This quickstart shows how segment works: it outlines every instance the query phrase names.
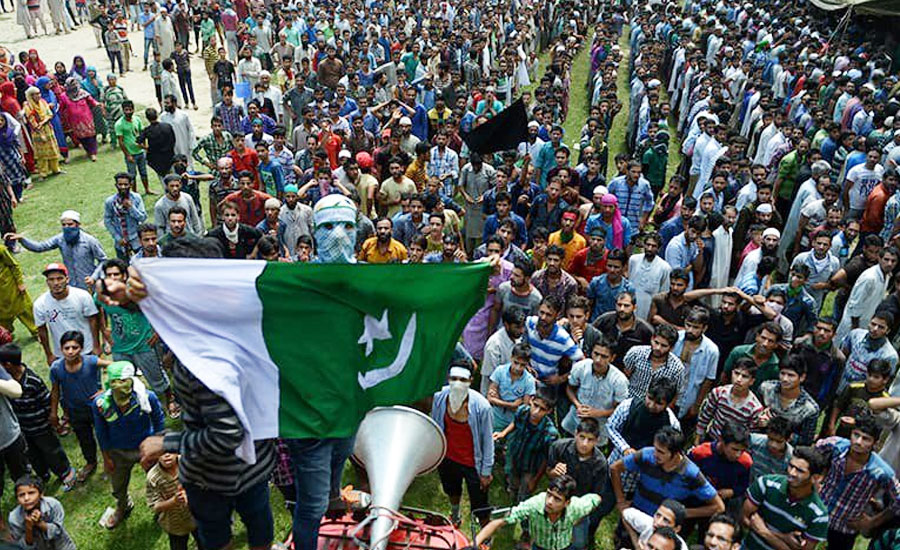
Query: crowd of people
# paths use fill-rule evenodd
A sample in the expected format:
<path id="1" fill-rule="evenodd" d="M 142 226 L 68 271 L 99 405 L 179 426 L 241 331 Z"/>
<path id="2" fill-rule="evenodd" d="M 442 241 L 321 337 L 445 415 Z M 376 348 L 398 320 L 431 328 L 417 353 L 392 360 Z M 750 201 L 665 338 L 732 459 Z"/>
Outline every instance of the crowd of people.
<path id="1" fill-rule="evenodd" d="M 269 485 L 280 491 L 293 516 L 293 547 L 312 550 L 329 500 L 340 494 L 340 477 L 354 439 L 257 441 L 254 465 L 234 456 L 244 434 L 235 411 L 174 356 L 139 309 L 144 286 L 130 263 L 137 258 L 180 256 L 324 263 L 492 263 L 486 298 L 461 335 L 444 387 L 423 405 L 447 437 L 447 454 L 438 470 L 453 524 L 461 525 L 463 484 L 485 545 L 506 525 L 521 525 L 521 539 L 542 550 L 592 549 L 602 519 L 617 516 L 616 548 L 680 550 L 693 535 L 706 550 L 851 547 L 860 533 L 885 549 L 900 538 L 900 387 L 896 383 L 900 319 L 900 69 L 887 43 L 860 19 L 843 25 L 802 2 L 603 3 L 585 0 L 506 4 L 354 1 L 325 5 L 297 2 L 84 3 L 48 0 L 52 30 L 60 34 L 90 24 L 112 67 L 104 82 L 82 56 L 49 67 L 37 51 L 0 50 L 0 336 L 9 343 L 15 320 L 40 341 L 50 375 L 25 367 L 18 342 L 0 348 L 0 472 L 8 468 L 19 504 L 7 517 L 11 539 L 26 548 L 74 549 L 61 502 L 44 492 L 55 476 L 63 493 L 88 480 L 102 460 L 116 504 L 100 521 L 111 530 L 124 522 L 134 506 L 127 489 L 135 464 L 146 472 L 147 502 L 173 548 L 229 548 L 233 512 L 242 519 L 251 549 L 276 548 Z M 82 214 L 61 203 L 60 232 L 42 241 L 17 231 L 15 209 L 26 194 L 66 182 L 63 167 L 79 146 L 93 162 L 106 142 L 121 164 L 102 208 L 111 251 L 82 227 Z M 522 97 L 526 107 L 528 137 L 512 150 L 493 153 L 469 149 L 465 136 Z M 56 250 L 62 255 L 42 270 L 48 290 L 32 301 L 16 255 Z M 18 3 L 18 20 L 30 37 L 46 26 L 42 2 Z M 210 98 L 195 96 L 190 59 L 199 54 L 210 82 Z M 152 90 L 158 104 L 139 111 L 118 80 L 128 72 L 128 87 Z M 489 488 L 502 482 L 511 512 L 491 521 Z M 187 111 L 210 109 L 210 133 L 198 136 Z M 73 431 L 82 457 L 70 460 L 59 441 Z M 586 89 L 572 88 L 574 70 L 588 72 Z M 620 76 L 627 80 L 628 104 L 618 101 Z M 624 143 L 610 143 L 614 126 L 624 128 Z M 584 48 L 587 67 L 571 66 Z"/>

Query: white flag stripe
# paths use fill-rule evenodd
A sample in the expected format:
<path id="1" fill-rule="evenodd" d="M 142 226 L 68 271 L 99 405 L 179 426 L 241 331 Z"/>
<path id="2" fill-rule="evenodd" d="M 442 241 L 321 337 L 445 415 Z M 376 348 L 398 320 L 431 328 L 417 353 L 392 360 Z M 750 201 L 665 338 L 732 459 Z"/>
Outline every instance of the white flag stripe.
<path id="1" fill-rule="evenodd" d="M 269 356 L 262 332 L 262 305 L 256 289 L 256 280 L 267 264 L 263 261 L 211 259 L 143 258 L 133 262 L 147 287 L 148 295 L 139 305 L 158 334 L 187 368 L 208 388 L 225 399 L 234 408 L 248 434 L 236 454 L 247 462 L 255 463 L 255 453 L 252 441 L 277 437 L 279 425 L 279 371 Z"/>

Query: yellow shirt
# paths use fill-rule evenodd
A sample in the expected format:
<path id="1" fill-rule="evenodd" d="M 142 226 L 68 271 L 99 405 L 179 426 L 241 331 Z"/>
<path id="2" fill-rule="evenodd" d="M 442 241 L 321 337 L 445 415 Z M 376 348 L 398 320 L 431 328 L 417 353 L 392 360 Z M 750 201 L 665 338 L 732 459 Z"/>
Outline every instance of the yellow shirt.
<path id="1" fill-rule="evenodd" d="M 585 238 L 576 232 L 567 243 L 563 243 L 561 237 L 561 229 L 549 235 L 548 245 L 556 245 L 562 248 L 566 252 L 562 262 L 562 269 L 569 271 L 573 260 L 576 253 L 587 246 Z"/>
<path id="2" fill-rule="evenodd" d="M 408 167 L 405 173 L 406 177 L 412 180 L 415 184 L 418 192 L 421 192 L 424 188 L 428 178 L 427 171 L 427 161 L 419 164 L 419 160 L 417 157 Z"/>
<path id="3" fill-rule="evenodd" d="M 377 237 L 369 237 L 363 244 L 357 257 L 359 261 L 363 261 L 369 263 L 398 263 L 407 259 L 407 249 L 402 243 L 392 238 L 390 242 L 386 253 L 382 254 L 378 248 L 377 243 Z"/>

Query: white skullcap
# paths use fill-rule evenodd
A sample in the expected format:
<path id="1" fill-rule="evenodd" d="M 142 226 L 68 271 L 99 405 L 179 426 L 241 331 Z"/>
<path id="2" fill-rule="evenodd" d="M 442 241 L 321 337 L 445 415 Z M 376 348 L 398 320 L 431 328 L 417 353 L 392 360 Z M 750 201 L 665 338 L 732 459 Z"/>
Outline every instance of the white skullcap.
<path id="1" fill-rule="evenodd" d="M 528 128 L 539 128 L 540 126 L 540 124 L 536 121 L 533 120 L 528 123 Z"/>
<path id="2" fill-rule="evenodd" d="M 779 239 L 781 235 L 779 230 L 775 228 L 769 227 L 764 231 L 762 235 L 763 237 L 764 238 L 771 235 Z"/>
<path id="3" fill-rule="evenodd" d="M 404 116 L 400 118 L 399 123 L 400 126 L 411 126 L 412 122 L 410 118 L 406 116 Z"/>
<path id="4" fill-rule="evenodd" d="M 60 221 L 71 220 L 77 223 L 81 224 L 80 213 L 74 210 L 65 210 L 60 216 Z"/>
<path id="5" fill-rule="evenodd" d="M 351 152 L 350 151 L 346 149 L 342 149 L 338 154 L 338 158 L 351 158 L 352 156 Z"/>
<path id="6" fill-rule="evenodd" d="M 756 212 L 757 212 L 764 214 L 773 213 L 773 208 L 771 204 L 767 203 L 761 203 L 763 204 L 759 204 L 756 208 Z"/>
<path id="7" fill-rule="evenodd" d="M 602 185 L 598 185 L 593 189 L 592 194 L 595 195 L 604 195 L 608 194 L 608 189 L 606 186 Z"/>
<path id="8" fill-rule="evenodd" d="M 279 208 L 281 207 L 281 203 L 279 199 L 273 197 L 266 200 L 264 204 L 264 208 L 266 209 L 273 208 Z"/>

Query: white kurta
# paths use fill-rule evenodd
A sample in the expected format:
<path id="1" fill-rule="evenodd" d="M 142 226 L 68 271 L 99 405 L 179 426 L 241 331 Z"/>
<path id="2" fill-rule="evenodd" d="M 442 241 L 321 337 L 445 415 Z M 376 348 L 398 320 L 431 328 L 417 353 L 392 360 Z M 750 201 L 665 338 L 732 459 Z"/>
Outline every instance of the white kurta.
<path id="1" fill-rule="evenodd" d="M 731 260 L 733 241 L 733 228 L 726 228 L 722 225 L 712 232 L 714 243 L 713 259 L 711 269 L 710 288 L 722 288 L 727 286 Z M 710 306 L 717 309 L 721 302 L 721 295 L 717 294 L 710 297 Z"/>
<path id="2" fill-rule="evenodd" d="M 651 261 L 645 261 L 645 254 L 641 253 L 630 256 L 628 278 L 635 287 L 636 299 L 636 314 L 639 318 L 647 320 L 653 295 L 669 291 L 669 275 L 671 271 L 671 265 L 658 255 Z"/>
<path id="3" fill-rule="evenodd" d="M 880 264 L 876 264 L 863 272 L 857 280 L 851 291 L 838 328 L 835 341 L 840 342 L 852 329 L 851 318 L 859 318 L 858 328 L 866 328 L 877 308 L 884 298 L 888 288 L 889 280 L 882 271 Z"/>
<path id="4" fill-rule="evenodd" d="M 172 126 L 176 137 L 175 153 L 186 155 L 188 162 L 188 169 L 192 171 L 193 165 L 192 150 L 195 144 L 195 133 L 189 118 L 185 112 L 177 108 L 173 114 L 164 110 L 158 119 L 162 122 L 166 122 Z"/>
<path id="5" fill-rule="evenodd" d="M 159 44 L 160 55 L 162 60 L 170 58 L 174 50 L 175 40 L 175 33 L 171 17 L 159 17 L 156 22 L 156 34 Z"/>

